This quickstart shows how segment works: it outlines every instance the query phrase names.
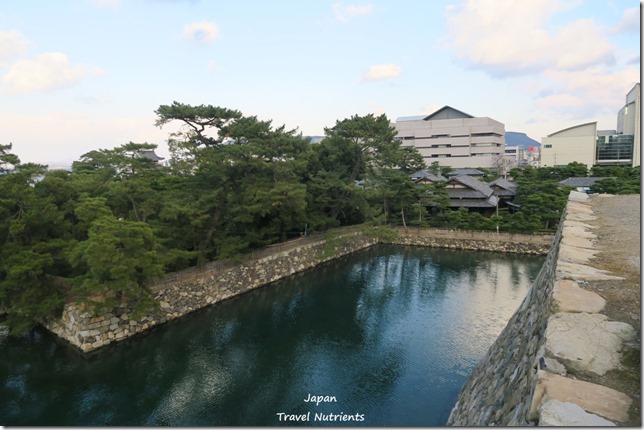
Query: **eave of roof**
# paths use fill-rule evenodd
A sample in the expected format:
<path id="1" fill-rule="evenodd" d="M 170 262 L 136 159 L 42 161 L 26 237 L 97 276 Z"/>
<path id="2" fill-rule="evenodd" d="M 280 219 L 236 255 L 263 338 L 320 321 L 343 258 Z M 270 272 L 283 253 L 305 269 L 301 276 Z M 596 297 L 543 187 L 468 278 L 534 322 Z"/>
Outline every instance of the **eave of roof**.
<path id="1" fill-rule="evenodd" d="M 569 127 L 555 132 L 551 134 L 547 135 L 547 137 L 551 137 L 560 133 L 577 128 L 593 124 L 597 125 L 597 121 L 593 121 L 595 122 L 590 122 Z"/>

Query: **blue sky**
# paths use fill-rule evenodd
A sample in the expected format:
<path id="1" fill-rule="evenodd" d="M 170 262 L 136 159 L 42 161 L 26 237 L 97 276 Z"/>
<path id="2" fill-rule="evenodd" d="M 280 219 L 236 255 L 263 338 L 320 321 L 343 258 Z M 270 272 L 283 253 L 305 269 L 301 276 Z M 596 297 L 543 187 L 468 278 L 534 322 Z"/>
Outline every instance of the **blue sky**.
<path id="1" fill-rule="evenodd" d="M 400 0 L 332 1 L 98 0 L 2 0 L 0 11 L 0 144 L 14 143 L 14 150 L 23 160 L 64 166 L 92 149 L 113 148 L 129 141 L 157 143 L 161 156 L 167 156 L 166 138 L 179 124 L 154 127 L 156 107 L 176 102 L 223 106 L 294 128 L 306 135 L 322 135 L 324 127 L 355 114 L 384 113 L 390 118 L 430 113 L 446 104 L 475 116 L 488 116 L 504 123 L 507 131 L 522 131 L 537 140 L 550 133 L 582 122 L 597 121 L 600 129 L 615 129 L 617 112 L 640 75 L 640 2 L 621 0 Z"/>

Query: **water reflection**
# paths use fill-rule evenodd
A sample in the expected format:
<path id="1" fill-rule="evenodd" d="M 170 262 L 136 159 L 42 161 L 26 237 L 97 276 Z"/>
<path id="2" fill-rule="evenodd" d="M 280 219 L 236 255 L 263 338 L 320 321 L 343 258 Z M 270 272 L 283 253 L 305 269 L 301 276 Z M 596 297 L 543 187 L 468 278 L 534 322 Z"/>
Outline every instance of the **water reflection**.
<path id="1" fill-rule="evenodd" d="M 36 331 L 29 337 L 2 341 L 3 359 L 0 363 L 0 423 L 7 425 L 180 425 L 203 426 L 230 425 L 285 425 L 276 419 L 276 413 L 301 414 L 329 413 L 364 414 L 365 422 L 307 422 L 311 425 L 428 426 L 444 424 L 458 392 L 475 363 L 480 359 L 525 295 L 544 258 L 383 246 L 365 251 L 325 265 L 317 269 L 223 303 L 85 359 L 47 333 Z M 302 401 L 308 394 L 336 396 L 337 403 L 310 404 Z"/>

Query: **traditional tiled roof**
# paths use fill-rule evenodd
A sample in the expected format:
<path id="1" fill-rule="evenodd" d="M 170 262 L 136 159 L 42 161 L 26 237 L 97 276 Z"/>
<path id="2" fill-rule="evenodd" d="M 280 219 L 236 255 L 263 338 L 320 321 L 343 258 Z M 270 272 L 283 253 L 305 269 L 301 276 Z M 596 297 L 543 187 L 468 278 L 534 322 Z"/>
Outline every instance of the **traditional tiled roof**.
<path id="1" fill-rule="evenodd" d="M 600 180 L 607 179 L 606 177 L 571 177 L 566 179 L 559 182 L 561 184 L 576 187 L 590 187 Z"/>
<path id="2" fill-rule="evenodd" d="M 494 190 L 494 195 L 505 197 L 511 197 L 516 195 L 516 190 L 517 184 L 509 181 L 503 178 L 499 178 L 487 184 Z"/>
<path id="3" fill-rule="evenodd" d="M 425 170 L 421 170 L 417 172 L 416 172 L 411 175 L 411 179 L 415 181 L 424 180 L 422 179 L 432 182 L 440 181 L 444 181 L 448 180 L 444 177 L 440 175 L 436 175 L 432 173 Z"/>
<path id="4" fill-rule="evenodd" d="M 138 152 L 141 157 L 149 159 L 153 161 L 159 161 L 164 159 L 163 157 L 159 157 L 155 152 L 154 150 L 143 150 Z"/>
<path id="5" fill-rule="evenodd" d="M 506 190 L 510 190 L 514 191 L 518 185 L 515 183 L 503 178 L 499 178 L 487 184 L 492 188 L 497 187 L 502 188 Z"/>
<path id="6" fill-rule="evenodd" d="M 446 190 L 450 198 L 450 207 L 477 207 L 488 208 L 495 207 L 498 203 L 498 197 L 494 195 L 494 190 L 485 183 L 478 180 L 470 176 L 464 175 L 451 178 L 447 182 L 448 186 Z M 458 182 L 467 188 L 450 188 L 448 184 Z"/>
<path id="7" fill-rule="evenodd" d="M 464 175 L 454 177 L 450 178 L 447 182 L 448 185 L 454 182 L 458 182 L 467 187 L 479 193 L 481 197 L 488 197 L 493 194 L 493 189 L 485 183 L 478 180 L 470 176 Z M 452 191 L 456 191 L 459 189 L 453 189 L 448 187 L 448 193 Z"/>
<path id="8" fill-rule="evenodd" d="M 470 168 L 465 168 L 463 169 L 456 169 L 448 173 L 447 174 L 448 177 L 458 176 L 462 175 L 475 176 L 483 176 L 486 174 L 485 173 L 476 169 Z"/>

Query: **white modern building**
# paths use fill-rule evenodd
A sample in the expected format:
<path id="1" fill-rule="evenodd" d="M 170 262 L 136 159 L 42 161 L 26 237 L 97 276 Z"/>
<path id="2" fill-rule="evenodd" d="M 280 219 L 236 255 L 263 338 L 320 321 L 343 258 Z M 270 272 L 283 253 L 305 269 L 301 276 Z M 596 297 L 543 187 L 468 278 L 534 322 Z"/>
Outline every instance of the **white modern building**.
<path id="1" fill-rule="evenodd" d="M 640 84 L 636 83 L 626 96 L 626 103 L 617 114 L 617 130 L 597 130 L 597 122 L 592 122 L 575 126 L 553 133 L 542 139 L 541 156 L 541 166 L 564 166 L 571 162 L 579 162 L 591 167 L 597 165 L 618 165 L 635 167 L 640 165 L 640 122 L 641 117 L 640 104 Z"/>
<path id="2" fill-rule="evenodd" d="M 595 145 L 597 137 L 597 122 L 590 122 L 561 130 L 542 138 L 541 155 L 541 167 L 564 166 L 572 162 L 577 162 L 592 166 L 595 164 Z"/>
<path id="3" fill-rule="evenodd" d="M 398 118 L 394 125 L 398 133 L 396 138 L 402 141 L 402 146 L 414 146 L 423 157 L 427 165 L 437 161 L 443 166 L 458 168 L 494 167 L 496 162 L 504 156 L 505 140 L 505 125 L 488 117 L 474 117 L 449 106 L 445 106 L 430 115 Z"/>

